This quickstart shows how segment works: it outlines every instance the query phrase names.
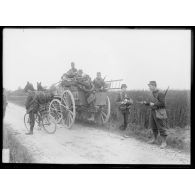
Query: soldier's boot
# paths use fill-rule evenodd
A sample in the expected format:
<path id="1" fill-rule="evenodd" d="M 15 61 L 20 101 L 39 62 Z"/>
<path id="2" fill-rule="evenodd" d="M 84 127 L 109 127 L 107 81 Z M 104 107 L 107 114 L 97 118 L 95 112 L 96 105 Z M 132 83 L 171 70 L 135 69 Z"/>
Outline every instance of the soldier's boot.
<path id="1" fill-rule="evenodd" d="M 150 144 L 157 144 L 157 138 L 158 134 L 154 133 L 153 138 L 147 142 Z"/>
<path id="2" fill-rule="evenodd" d="M 34 128 L 30 127 L 30 131 L 25 134 L 28 135 L 32 135 L 33 133 L 33 129 Z"/>
<path id="3" fill-rule="evenodd" d="M 161 140 L 162 140 L 160 147 L 162 149 L 166 148 L 167 147 L 166 136 L 161 136 Z"/>

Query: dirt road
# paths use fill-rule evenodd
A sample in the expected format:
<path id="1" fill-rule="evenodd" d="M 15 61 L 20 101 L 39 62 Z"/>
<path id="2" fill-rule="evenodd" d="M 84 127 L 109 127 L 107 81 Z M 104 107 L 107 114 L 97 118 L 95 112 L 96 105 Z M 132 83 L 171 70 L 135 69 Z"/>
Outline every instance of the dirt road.
<path id="1" fill-rule="evenodd" d="M 4 122 L 10 125 L 12 132 L 11 132 L 20 143 L 25 146 L 34 159 L 35 163 L 49 163 L 68 164 L 66 163 L 77 164 L 96 164 L 100 163 L 113 164 L 190 164 L 190 155 L 182 153 L 169 149 L 161 149 L 157 146 L 148 144 L 132 138 L 122 138 L 121 136 L 92 127 L 87 127 L 76 123 L 70 131 L 59 125 L 56 133 L 51 135 L 47 134 L 43 131 L 34 130 L 34 135 L 30 136 L 25 135 L 26 130 L 23 121 L 23 117 L 25 113 L 25 109 L 21 107 L 9 102 L 6 112 Z"/>

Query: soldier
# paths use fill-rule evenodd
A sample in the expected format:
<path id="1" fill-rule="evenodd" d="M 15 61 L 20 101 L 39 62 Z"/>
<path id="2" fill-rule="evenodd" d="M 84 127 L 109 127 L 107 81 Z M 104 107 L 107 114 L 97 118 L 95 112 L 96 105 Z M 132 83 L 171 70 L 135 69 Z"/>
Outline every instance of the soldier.
<path id="1" fill-rule="evenodd" d="M 76 80 L 81 81 L 82 83 L 83 79 L 83 70 L 81 69 L 79 69 L 76 76 Z"/>
<path id="2" fill-rule="evenodd" d="M 27 98 L 25 103 L 26 111 L 29 115 L 30 123 L 30 132 L 26 133 L 26 135 L 31 135 L 33 134 L 33 130 L 35 122 L 35 115 L 38 111 L 39 107 L 39 105 L 36 99 L 36 95 L 34 90 L 28 87 L 25 87 L 24 91 L 27 93 Z"/>
<path id="3" fill-rule="evenodd" d="M 101 76 L 101 73 L 99 72 L 97 72 L 97 75 L 93 82 L 94 86 L 97 92 L 98 91 L 103 91 L 105 88 L 106 84 L 104 80 Z"/>
<path id="4" fill-rule="evenodd" d="M 76 76 L 77 74 L 77 69 L 75 67 L 75 63 L 73 62 L 71 62 L 71 69 L 69 70 L 64 74 L 63 75 L 61 78 L 63 79 L 64 78 L 69 77 L 67 78 L 72 78 Z"/>
<path id="5" fill-rule="evenodd" d="M 149 141 L 149 143 L 153 144 L 157 143 L 157 138 L 159 132 L 162 140 L 160 148 L 165 148 L 167 145 L 166 140 L 167 136 L 166 129 L 166 125 L 165 120 L 167 117 L 165 106 L 165 98 L 166 92 L 165 94 L 161 92 L 157 89 L 157 86 L 156 81 L 150 81 L 150 82 L 148 85 L 151 92 L 156 101 L 154 102 L 156 103 L 148 102 L 150 103 L 145 102 L 144 101 L 145 105 L 149 105 L 151 107 L 150 122 L 153 133 L 153 137 L 152 140 Z"/>
<path id="6" fill-rule="evenodd" d="M 7 99 L 5 88 L 3 88 L 3 118 L 4 118 L 7 105 L 8 104 Z"/>
<path id="7" fill-rule="evenodd" d="M 119 109 L 123 116 L 124 122 L 124 124 L 120 126 L 121 131 L 122 130 L 125 130 L 127 127 L 128 118 L 129 114 L 129 110 L 132 103 L 133 105 L 133 101 L 132 99 L 128 97 L 127 92 L 126 93 L 127 86 L 126 84 L 122 84 L 121 87 L 121 92 L 119 93 L 116 101 L 119 106 Z"/>
<path id="8" fill-rule="evenodd" d="M 94 85 L 92 81 L 90 76 L 86 74 L 86 75 L 83 76 L 84 82 L 83 89 L 85 93 L 85 95 L 87 102 L 88 106 L 92 108 L 93 109 L 95 105 L 95 96 Z M 91 114 L 90 118 L 87 119 L 90 121 L 94 121 L 95 119 L 95 113 L 93 112 L 91 112 Z"/>

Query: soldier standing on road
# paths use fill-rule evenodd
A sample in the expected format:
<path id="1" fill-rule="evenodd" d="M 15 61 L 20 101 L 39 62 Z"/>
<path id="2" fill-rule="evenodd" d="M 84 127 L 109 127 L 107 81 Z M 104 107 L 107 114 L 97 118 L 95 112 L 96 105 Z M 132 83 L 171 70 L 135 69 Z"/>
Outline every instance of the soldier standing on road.
<path id="1" fill-rule="evenodd" d="M 27 93 L 27 98 L 25 104 L 26 109 L 26 113 L 29 114 L 30 124 L 30 132 L 26 133 L 27 135 L 31 135 L 33 134 L 33 130 L 35 122 L 35 115 L 38 111 L 39 107 L 39 104 L 37 100 L 36 99 L 36 94 L 34 90 L 33 85 L 32 88 L 28 87 L 23 90 Z"/>
<path id="2" fill-rule="evenodd" d="M 157 138 L 159 132 L 161 137 L 162 142 L 160 147 L 164 149 L 167 145 L 166 140 L 167 136 L 166 129 L 166 125 L 165 120 L 167 117 L 165 106 L 165 98 L 166 92 L 165 94 L 161 92 L 157 89 L 157 86 L 156 81 L 150 81 L 150 82 L 148 85 L 151 92 L 156 101 L 154 102 L 156 103 L 149 102 L 151 103 L 144 102 L 145 105 L 149 105 L 151 107 L 150 122 L 153 133 L 153 139 L 148 142 L 152 144 L 158 143 L 157 142 Z"/>
<path id="3" fill-rule="evenodd" d="M 122 84 L 121 87 L 121 91 L 118 95 L 117 99 L 116 101 L 118 105 L 119 103 L 119 109 L 123 116 L 124 122 L 124 124 L 119 127 L 121 130 L 125 130 L 127 127 L 127 125 L 129 113 L 130 106 L 133 104 L 133 100 L 132 99 L 128 97 L 126 89 L 127 89 L 127 85 L 126 84 Z"/>

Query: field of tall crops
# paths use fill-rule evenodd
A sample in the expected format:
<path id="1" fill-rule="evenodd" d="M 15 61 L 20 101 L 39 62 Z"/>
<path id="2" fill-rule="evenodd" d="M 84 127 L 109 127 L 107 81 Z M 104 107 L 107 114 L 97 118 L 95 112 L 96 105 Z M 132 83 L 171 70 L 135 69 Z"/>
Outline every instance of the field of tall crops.
<path id="1" fill-rule="evenodd" d="M 167 127 L 172 128 L 179 127 L 183 128 L 187 126 L 190 126 L 190 91 L 188 90 L 169 90 L 166 96 L 166 105 L 168 117 L 167 123 Z M 148 91 L 135 90 L 133 91 L 128 91 L 129 96 L 134 100 L 134 104 L 132 106 L 130 110 L 130 114 L 129 121 L 131 123 L 139 126 L 143 128 L 149 128 L 149 120 L 150 110 L 147 106 L 139 104 L 138 102 L 143 100 L 148 101 L 152 101 L 153 99 L 150 92 Z M 117 96 L 117 92 L 109 92 L 109 96 L 111 103 L 111 121 L 116 121 L 120 120 L 120 113 L 119 115 L 118 109 L 115 102 Z"/>

